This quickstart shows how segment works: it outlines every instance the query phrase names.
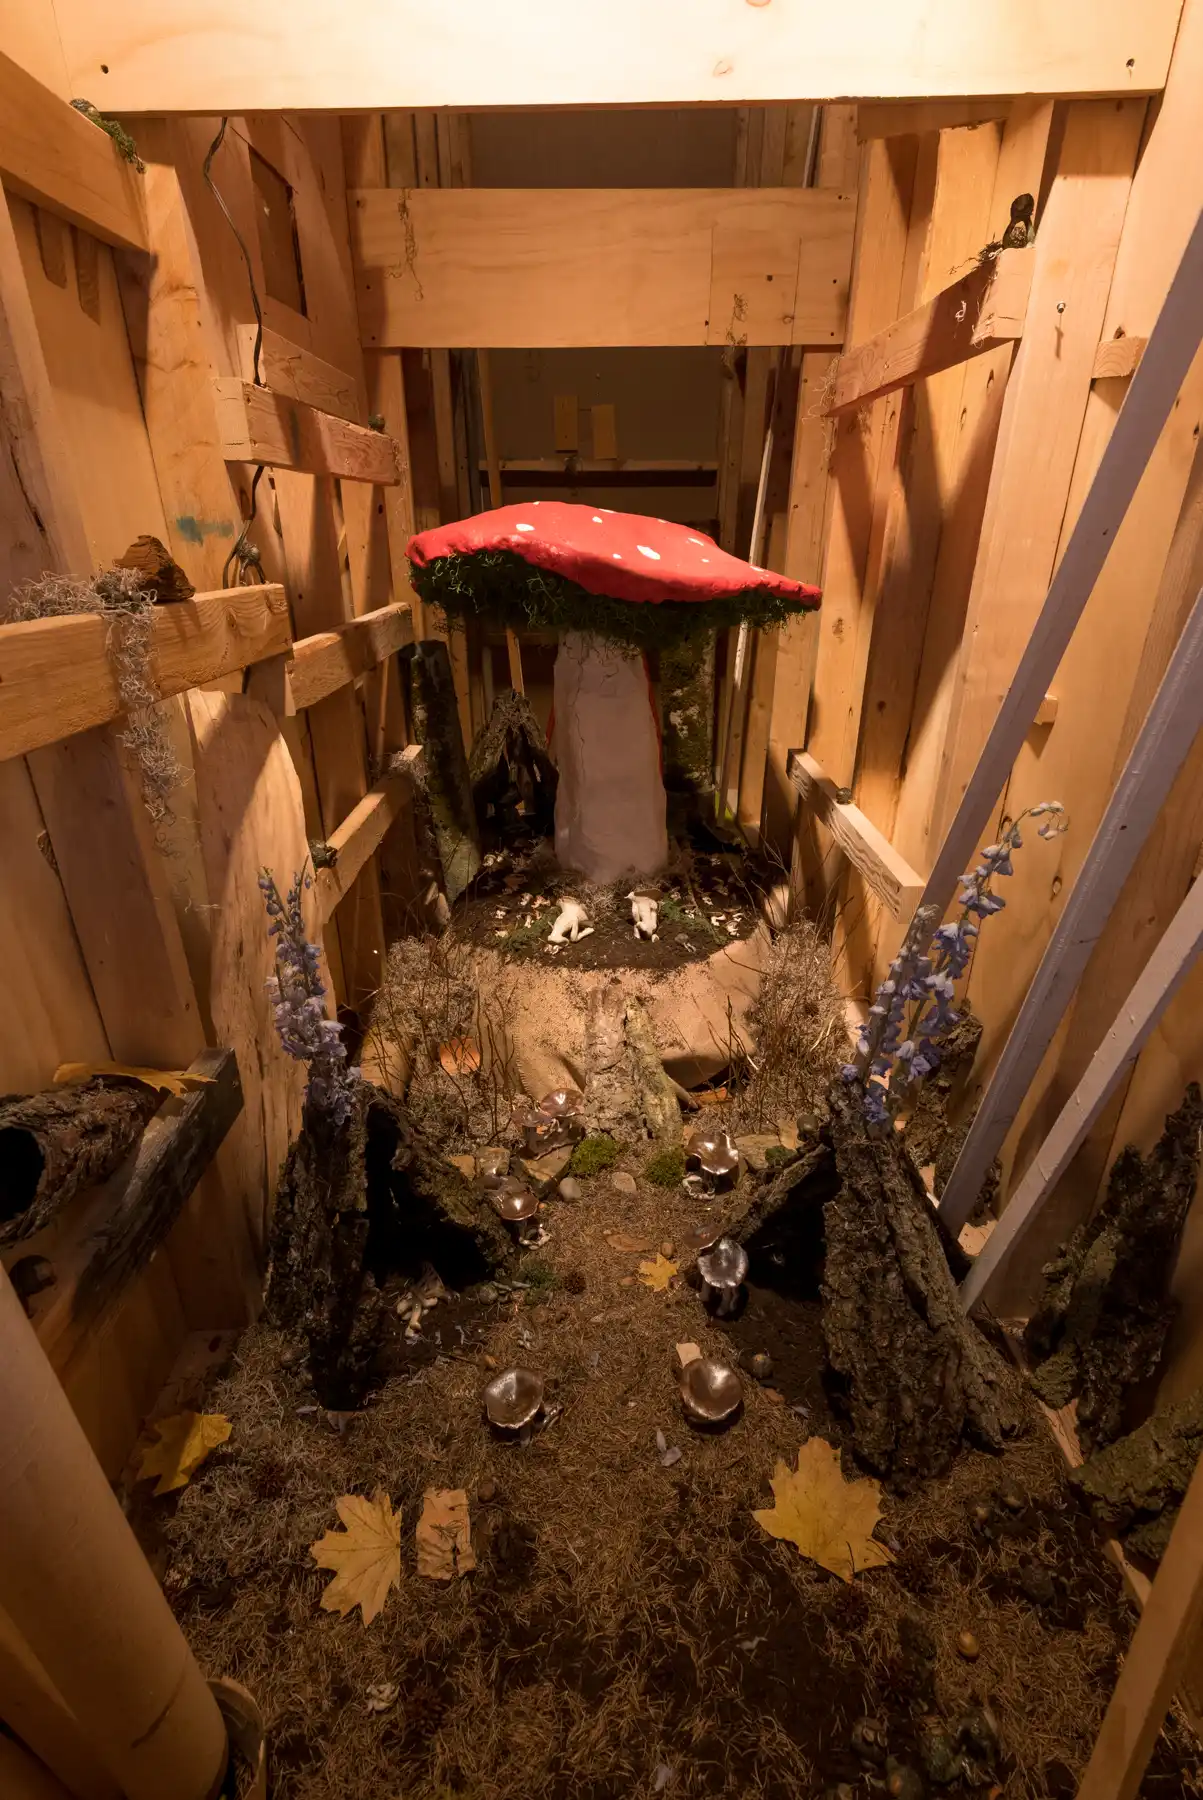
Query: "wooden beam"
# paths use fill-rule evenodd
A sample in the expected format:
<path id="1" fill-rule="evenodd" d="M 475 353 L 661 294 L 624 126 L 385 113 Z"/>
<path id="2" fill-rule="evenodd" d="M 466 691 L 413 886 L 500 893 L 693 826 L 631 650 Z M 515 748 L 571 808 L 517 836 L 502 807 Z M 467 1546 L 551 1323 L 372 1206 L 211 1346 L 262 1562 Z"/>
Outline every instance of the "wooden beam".
<path id="1" fill-rule="evenodd" d="M 1004 121 L 1010 114 L 1012 102 L 1005 98 L 975 98 L 932 101 L 926 100 L 870 103 L 857 108 L 856 135 L 861 142 L 904 135 L 921 134 L 929 131 L 971 127 L 992 121 Z"/>
<path id="2" fill-rule="evenodd" d="M 939 1212 L 955 1236 L 974 1209 L 983 1183 L 1067 1009 L 1096 944 L 1203 723 L 1203 594 L 1201 590 L 1160 686 L 1041 959 L 942 1192 Z"/>
<path id="3" fill-rule="evenodd" d="M 38 1237 L 14 1247 L 5 1256 L 10 1263 L 18 1252 L 45 1254 L 55 1271 L 57 1281 L 31 1315 L 39 1339 L 57 1372 L 62 1375 L 166 1239 L 179 1214 L 244 1106 L 236 1055 L 229 1049 L 205 1050 L 189 1064 L 189 1072 L 201 1078 L 181 1099 L 167 1099 L 147 1124 L 136 1147 L 119 1171 Z"/>
<path id="4" fill-rule="evenodd" d="M 0 51 L 0 179 L 5 187 L 117 246 L 144 251 L 148 245 L 141 175 L 122 157 L 107 134 Z"/>
<path id="5" fill-rule="evenodd" d="M 213 376 L 222 455 L 227 462 L 259 464 L 383 485 L 396 485 L 400 479 L 397 448 L 392 438 L 240 378 Z"/>
<path id="6" fill-rule="evenodd" d="M 361 616 L 338 629 L 301 639 L 292 646 L 292 661 L 288 673 L 293 708 L 297 711 L 310 707 L 368 671 L 415 640 L 410 606 L 400 601 Z"/>
<path id="7" fill-rule="evenodd" d="M 0 626 L 0 759 L 19 755 L 119 717 L 124 711 L 110 641 L 114 626 L 96 614 L 78 614 Z M 155 607 L 149 673 L 160 698 L 164 699 L 284 651 L 291 640 L 287 603 L 281 587 L 270 585 L 194 596 L 190 601 Z"/>
<path id="8" fill-rule="evenodd" d="M 893 848 L 891 844 L 856 805 L 840 799 L 839 791 L 812 756 L 803 750 L 791 751 L 788 761 L 788 777 L 814 815 L 824 824 L 834 840 L 894 916 L 901 919 L 909 918 L 924 887 L 924 880 Z"/>
<path id="9" fill-rule="evenodd" d="M 1130 1071 L 1164 1012 L 1189 975 L 1203 947 L 1203 882 L 1194 882 L 1078 1084 L 1067 1101 L 962 1284 L 959 1299 L 967 1312 L 981 1299 L 1022 1240 L 1125 1075 Z"/>
<path id="10" fill-rule="evenodd" d="M 1122 336 L 1100 342 L 1094 360 L 1092 379 L 1125 378 L 1133 374 L 1147 346 L 1148 338 L 1137 336 Z"/>
<path id="11" fill-rule="evenodd" d="M 334 865 L 317 870 L 316 884 L 321 922 L 325 924 L 409 801 L 413 786 L 406 773 L 385 776 L 369 791 L 327 841 L 328 849 L 336 855 Z M 421 750 L 414 745 L 408 755 Z"/>
<path id="12" fill-rule="evenodd" d="M 834 190 L 777 187 L 757 189 L 421 189 L 407 192 L 402 210 L 392 189 L 360 189 L 348 195 L 363 337 L 366 346 L 521 347 L 724 344 L 738 311 L 738 333 L 749 345 L 834 344 L 843 342 L 856 198 Z"/>
<path id="13" fill-rule="evenodd" d="M 520 8 L 500 9 L 490 0 L 463 0 L 433 12 L 428 0 L 348 0 L 333 13 L 325 0 L 263 0 L 252 17 L 237 0 L 174 0 L 168 13 L 157 0 L 56 0 L 55 8 L 72 88 L 91 95 L 100 82 L 106 106 L 120 112 L 240 113 L 267 110 L 368 110 L 621 105 L 718 105 L 997 94 L 1126 94 L 1156 90 L 1164 84 L 1180 8 L 1178 0 L 1070 0 L 1058 7 L 1026 0 L 985 12 L 960 0 L 851 0 L 839 7 L 733 8 L 722 0 L 613 0 L 604 7 L 566 10 L 560 0 L 525 0 Z"/>
<path id="14" fill-rule="evenodd" d="M 829 416 L 838 414 L 1022 337 L 1036 248 L 1032 247 L 1002 251 L 996 259 L 979 265 L 918 308 L 839 359 L 832 396 L 824 410 Z"/>
<path id="15" fill-rule="evenodd" d="M 260 355 L 260 372 L 264 384 L 275 393 L 289 396 L 319 410 L 362 425 L 363 411 L 356 383 L 352 376 L 336 368 L 306 348 L 292 343 L 278 331 L 264 327 Z M 249 324 L 238 327 L 242 348 L 242 367 L 247 380 L 253 377 L 253 348 L 257 326 Z"/>

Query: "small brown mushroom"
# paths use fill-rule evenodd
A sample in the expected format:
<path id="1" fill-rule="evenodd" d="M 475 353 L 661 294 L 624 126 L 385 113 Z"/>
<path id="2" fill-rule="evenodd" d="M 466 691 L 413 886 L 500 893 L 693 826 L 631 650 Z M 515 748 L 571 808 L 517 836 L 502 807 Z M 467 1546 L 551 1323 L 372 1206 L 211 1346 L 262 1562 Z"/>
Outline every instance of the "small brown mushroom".
<path id="1" fill-rule="evenodd" d="M 483 1392 L 485 1412 L 491 1424 L 502 1430 L 518 1431 L 532 1422 L 541 1409 L 544 1395 L 544 1378 L 531 1370 L 515 1367 L 504 1371 L 489 1382 Z"/>
<path id="2" fill-rule="evenodd" d="M 687 1163 L 701 1171 L 710 1186 L 716 1189 L 733 1185 L 739 1169 L 739 1152 L 730 1135 L 720 1128 L 699 1130 L 691 1134 L 685 1145 Z"/>
<path id="3" fill-rule="evenodd" d="M 488 1199 L 493 1208 L 503 1220 L 511 1224 L 519 1224 L 530 1219 L 537 1213 L 540 1202 L 533 1189 L 515 1177 L 494 1178 L 488 1189 Z"/>
<path id="4" fill-rule="evenodd" d="M 582 1095 L 574 1089 L 555 1090 L 544 1096 L 539 1103 L 535 1129 L 540 1153 L 573 1145 L 585 1135 L 583 1112 L 584 1101 Z"/>
<path id="5" fill-rule="evenodd" d="M 729 1314 L 733 1309 L 740 1289 L 747 1276 L 749 1265 L 748 1256 L 743 1247 L 725 1236 L 707 1253 L 699 1256 L 697 1267 L 707 1290 L 707 1300 L 713 1297 L 719 1316 Z"/>
<path id="6" fill-rule="evenodd" d="M 721 1220 L 716 1219 L 708 1222 L 704 1221 L 692 1227 L 683 1234 L 683 1246 L 687 1252 L 699 1253 L 712 1249 L 724 1235 L 725 1226 Z"/>
<path id="7" fill-rule="evenodd" d="M 737 1373 L 728 1365 L 716 1359 L 700 1357 L 688 1361 L 680 1371 L 679 1384 L 684 1411 L 691 1419 L 704 1424 L 716 1424 L 731 1418 L 742 1404 L 742 1387 Z"/>

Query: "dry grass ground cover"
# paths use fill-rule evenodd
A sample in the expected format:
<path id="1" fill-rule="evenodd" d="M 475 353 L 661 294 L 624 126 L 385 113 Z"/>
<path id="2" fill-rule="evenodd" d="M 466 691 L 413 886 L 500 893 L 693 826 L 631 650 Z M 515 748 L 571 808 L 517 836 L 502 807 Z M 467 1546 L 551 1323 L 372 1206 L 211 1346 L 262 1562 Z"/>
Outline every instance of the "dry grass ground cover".
<path id="1" fill-rule="evenodd" d="M 895 1560 L 846 1584 L 767 1535 L 750 1515 L 770 1503 L 769 1477 L 813 1433 L 843 1443 L 822 1379 L 816 1268 L 796 1264 L 793 1293 L 774 1291 L 756 1265 L 745 1308 L 732 1322 L 712 1322 L 683 1277 L 661 1294 L 637 1282 L 638 1262 L 661 1251 L 686 1269 L 682 1238 L 703 1208 L 676 1190 L 617 1191 L 609 1170 L 584 1183 L 584 1200 L 548 1206 L 549 1240 L 519 1262 L 516 1288 L 443 1300 L 427 1313 L 417 1345 L 397 1334 L 388 1375 L 361 1415 L 334 1421 L 316 1408 L 295 1346 L 261 1327 L 248 1332 L 203 1404 L 231 1418 L 233 1431 L 180 1495 L 153 1502 L 140 1488 L 134 1510 L 182 1623 L 208 1671 L 235 1676 L 254 1691 L 268 1719 L 275 1800 L 448 1800 L 623 1800 L 657 1794 L 774 1800 L 887 1793 L 885 1754 L 921 1782 L 903 1793 L 1070 1799 L 1132 1627 L 1115 1575 L 1067 1495 L 1061 1458 L 1034 1409 L 1003 1458 L 963 1452 L 949 1478 L 900 1501 L 886 1494 L 879 1533 Z M 402 1580 L 371 1627 L 320 1610 L 327 1575 L 314 1566 L 308 1547 L 336 1524 L 335 1498 L 384 1488 L 401 1518 Z M 673 1347 L 686 1339 L 710 1353 L 772 1356 L 766 1385 L 745 1374 L 745 1409 L 727 1432 L 699 1434 L 681 1417 Z M 417 1575 L 414 1535 L 426 1488 L 468 1491 L 477 1569 L 448 1584 Z M 480 1393 L 493 1368 L 517 1361 L 546 1374 L 551 1421 L 525 1447 L 497 1441 L 482 1419 Z M 1201 1792 L 1195 1750 L 1176 1726 L 1161 1741 L 1145 1800 Z M 943 1750 L 970 1759 L 946 1785 L 921 1770 Z M 656 1434 L 682 1453 L 665 1467 Z"/>

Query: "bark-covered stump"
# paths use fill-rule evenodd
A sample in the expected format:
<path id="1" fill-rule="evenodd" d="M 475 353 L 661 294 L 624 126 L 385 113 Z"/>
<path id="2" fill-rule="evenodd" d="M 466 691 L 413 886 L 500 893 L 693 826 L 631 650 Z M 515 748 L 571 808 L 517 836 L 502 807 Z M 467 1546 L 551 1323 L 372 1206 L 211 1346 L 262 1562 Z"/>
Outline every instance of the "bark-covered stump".
<path id="1" fill-rule="evenodd" d="M 1069 1479 L 1098 1519 L 1117 1530 L 1130 1550 L 1158 1561 L 1166 1548 L 1183 1499 L 1203 1447 L 1203 1389 L 1157 1414 L 1136 1430 L 1094 1454 L 1081 1467 L 1070 1472 Z"/>
<path id="2" fill-rule="evenodd" d="M 1170 1288 L 1185 1220 L 1197 1183 L 1203 1122 L 1203 1096 L 1192 1082 L 1179 1109 L 1167 1117 L 1163 1134 L 1147 1159 L 1129 1145 L 1113 1164 L 1105 1199 L 1092 1219 L 1083 1224 L 1044 1271 L 1045 1289 L 1025 1332 L 1025 1344 L 1034 1362 L 1033 1385 L 1046 1404 L 1058 1409 L 1076 1398 L 1078 1438 L 1087 1453 L 1115 1441 L 1123 1430 L 1126 1398 L 1155 1372 L 1177 1309 Z"/>
<path id="3" fill-rule="evenodd" d="M 497 1270 L 513 1249 L 503 1223 L 461 1174 L 415 1137 L 401 1103 L 384 1091 L 364 1084 L 351 1119 L 341 1126 L 307 1108 L 303 1130 L 289 1151 L 277 1189 L 267 1301 L 269 1322 L 302 1333 L 308 1342 L 311 1374 L 320 1402 L 330 1409 L 346 1410 L 359 1404 L 370 1381 L 384 1322 L 383 1282 L 396 1271 L 416 1276 L 430 1263 L 449 1286 L 465 1285 Z"/>
<path id="4" fill-rule="evenodd" d="M 164 1096 L 141 1082 L 98 1076 L 84 1083 L 51 1089 L 33 1095 L 0 1097 L 0 1245 L 21 1240 L 44 1228 L 73 1195 L 111 1176 L 135 1145 Z"/>
<path id="5" fill-rule="evenodd" d="M 823 1282 L 823 1330 L 830 1366 L 842 1383 L 858 1456 L 900 1492 L 946 1471 L 965 1436 L 987 1449 L 999 1449 L 1009 1421 L 1004 1412 L 1004 1369 L 987 1343 L 962 1313 L 936 1217 L 907 1154 L 894 1136 L 871 1137 L 853 1092 L 841 1088 L 832 1094 L 830 1131 L 841 1187 L 824 1208 L 826 1248 Z"/>

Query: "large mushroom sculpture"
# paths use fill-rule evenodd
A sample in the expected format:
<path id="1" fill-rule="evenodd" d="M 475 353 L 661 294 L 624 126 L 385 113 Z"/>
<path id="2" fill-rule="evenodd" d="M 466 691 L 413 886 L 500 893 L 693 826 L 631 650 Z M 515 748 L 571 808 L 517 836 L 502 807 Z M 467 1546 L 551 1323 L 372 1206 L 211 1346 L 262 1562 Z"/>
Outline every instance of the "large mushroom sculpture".
<path id="1" fill-rule="evenodd" d="M 579 504 L 534 502 L 509 505 L 415 535 L 408 548 L 414 587 L 453 621 L 476 618 L 517 629 L 554 629 L 560 634 L 553 689 L 553 745 L 559 772 L 555 814 L 555 850 L 560 864 L 601 885 L 623 876 L 654 877 L 667 861 L 666 800 L 658 719 L 647 657 L 658 650 L 663 664 L 676 661 L 683 646 L 708 640 L 713 630 L 741 624 L 774 625 L 819 603 L 819 590 L 740 560 L 689 526 Z M 682 696 L 682 706 L 708 709 L 702 739 L 710 743 L 709 698 Z"/>

